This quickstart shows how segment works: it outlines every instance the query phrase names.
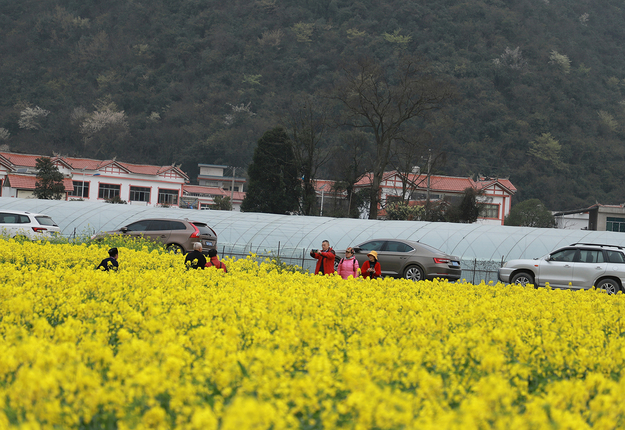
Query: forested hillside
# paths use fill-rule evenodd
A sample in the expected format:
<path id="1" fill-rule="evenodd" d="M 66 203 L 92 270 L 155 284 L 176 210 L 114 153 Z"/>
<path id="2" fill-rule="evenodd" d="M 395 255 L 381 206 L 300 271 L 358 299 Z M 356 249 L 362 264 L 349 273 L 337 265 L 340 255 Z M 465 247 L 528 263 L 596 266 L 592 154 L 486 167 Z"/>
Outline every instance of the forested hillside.
<path id="1" fill-rule="evenodd" d="M 446 152 L 446 164 L 436 167 L 441 174 L 507 176 L 518 188 L 517 200 L 539 198 L 551 209 L 571 209 L 598 202 L 609 204 L 625 203 L 625 147 L 623 143 L 625 118 L 625 3 L 619 0 L 416 1 L 412 0 L 261 0 L 257 1 L 169 0 L 19 0 L 0 0 L 0 142 L 13 151 L 95 157 L 112 157 L 131 162 L 180 164 L 194 179 L 198 162 L 246 166 L 262 133 L 283 123 L 287 108 L 307 94 L 328 93 L 342 74 L 341 67 L 358 57 L 369 56 L 381 61 L 397 53 L 417 55 L 429 63 L 432 71 L 455 87 L 457 96 L 443 109 L 420 124 L 432 137 L 425 145 L 435 153 Z M 325 146 L 345 145 L 348 152 L 356 150 L 343 138 L 344 128 L 329 128 L 323 136 Z M 332 163 L 325 164 L 317 175 L 327 178 L 337 176 Z"/>

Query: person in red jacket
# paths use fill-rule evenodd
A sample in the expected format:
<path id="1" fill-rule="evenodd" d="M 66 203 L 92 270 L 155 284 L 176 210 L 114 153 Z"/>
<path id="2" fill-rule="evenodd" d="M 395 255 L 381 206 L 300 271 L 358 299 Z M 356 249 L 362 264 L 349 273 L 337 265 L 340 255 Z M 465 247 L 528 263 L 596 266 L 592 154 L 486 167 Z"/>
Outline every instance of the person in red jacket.
<path id="1" fill-rule="evenodd" d="M 310 251 L 310 256 L 318 260 L 316 264 L 315 275 L 320 274 L 324 275 L 327 274 L 333 274 L 335 271 L 334 267 L 335 261 L 335 252 L 330 246 L 329 241 L 325 240 L 322 243 L 322 249 L 318 250 L 314 249 Z"/>
<path id="2" fill-rule="evenodd" d="M 217 255 L 217 251 L 214 249 L 210 249 L 208 252 L 209 260 L 205 265 L 205 267 L 215 267 L 218 269 L 222 269 L 226 274 L 227 272 L 227 268 L 225 264 L 219 260 L 218 256 Z"/>
<path id="3" fill-rule="evenodd" d="M 381 276 L 381 266 L 377 259 L 377 251 L 371 251 L 367 254 L 368 260 L 363 263 L 361 270 L 362 277 L 366 279 L 368 278 L 375 279 Z"/>

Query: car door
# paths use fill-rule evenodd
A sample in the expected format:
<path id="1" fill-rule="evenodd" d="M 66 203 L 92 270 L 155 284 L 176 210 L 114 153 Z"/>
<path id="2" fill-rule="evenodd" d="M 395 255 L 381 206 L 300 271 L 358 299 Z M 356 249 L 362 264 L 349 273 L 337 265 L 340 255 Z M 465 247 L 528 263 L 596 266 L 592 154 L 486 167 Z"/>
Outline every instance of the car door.
<path id="1" fill-rule="evenodd" d="M 167 243 L 170 237 L 172 227 L 170 221 L 166 220 L 151 220 L 145 234 L 146 237 L 154 241 L 162 242 L 163 244 Z"/>
<path id="2" fill-rule="evenodd" d="M 129 235 L 135 237 L 144 236 L 148 230 L 149 225 L 151 221 L 149 220 L 143 220 L 128 224 L 125 228 L 121 229 L 124 235 Z"/>
<path id="3" fill-rule="evenodd" d="M 553 253 L 546 259 L 540 260 L 537 281 L 541 286 L 547 283 L 552 287 L 561 288 L 568 288 L 573 279 L 573 270 L 574 262 L 579 254 L 579 250 L 575 248 L 566 248 Z"/>
<path id="4" fill-rule="evenodd" d="M 17 221 L 19 220 L 19 215 L 8 213 L 0 213 L 0 234 L 6 236 L 11 237 L 15 236 L 15 232 L 16 233 L 19 226 Z"/>
<path id="5" fill-rule="evenodd" d="M 580 249 L 580 256 L 579 261 L 574 262 L 573 269 L 573 278 L 571 287 L 577 289 L 587 289 L 592 287 L 595 279 L 596 279 L 606 271 L 608 263 L 604 259 L 604 255 L 602 250 Z"/>
<path id="6" fill-rule="evenodd" d="M 413 251 L 413 248 L 402 242 L 390 240 L 386 241 L 382 249 L 378 254 L 383 275 L 397 276 L 401 274 L 404 266 L 408 259 L 408 252 Z"/>

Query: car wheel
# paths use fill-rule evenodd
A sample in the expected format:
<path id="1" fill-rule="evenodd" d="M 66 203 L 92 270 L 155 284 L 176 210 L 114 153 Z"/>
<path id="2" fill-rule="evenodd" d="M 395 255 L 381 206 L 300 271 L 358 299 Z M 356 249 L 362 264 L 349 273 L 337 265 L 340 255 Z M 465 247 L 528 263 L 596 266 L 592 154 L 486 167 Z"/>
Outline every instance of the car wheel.
<path id="1" fill-rule="evenodd" d="M 534 284 L 534 276 L 531 274 L 527 272 L 518 272 L 510 279 L 510 283 L 513 284 L 518 284 L 524 286 L 530 284 Z"/>
<path id="2" fill-rule="evenodd" d="M 14 239 L 18 241 L 26 241 L 31 240 L 26 236 L 21 234 L 17 234 L 19 235 L 14 236 Z"/>
<path id="3" fill-rule="evenodd" d="M 422 269 L 418 266 L 410 266 L 405 269 L 403 278 L 414 281 L 420 281 L 424 279 L 424 273 Z"/>
<path id="4" fill-rule="evenodd" d="M 339 267 L 340 260 L 339 258 L 335 258 L 334 263 L 334 268 L 335 272 L 338 271 L 338 267 Z"/>
<path id="5" fill-rule="evenodd" d="M 184 249 L 181 245 L 173 243 L 172 244 L 168 244 L 166 247 L 167 251 L 174 254 L 185 254 L 185 250 Z"/>
<path id="6" fill-rule="evenodd" d="M 604 279 L 597 283 L 596 288 L 599 289 L 603 290 L 609 294 L 615 294 L 619 292 L 620 290 L 620 285 L 613 279 Z"/>

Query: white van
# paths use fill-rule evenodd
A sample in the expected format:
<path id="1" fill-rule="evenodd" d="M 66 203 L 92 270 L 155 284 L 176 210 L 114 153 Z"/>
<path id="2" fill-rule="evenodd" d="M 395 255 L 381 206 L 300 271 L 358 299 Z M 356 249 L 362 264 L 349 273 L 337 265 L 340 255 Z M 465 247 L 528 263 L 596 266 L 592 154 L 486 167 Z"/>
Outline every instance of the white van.
<path id="1" fill-rule="evenodd" d="M 60 229 L 56 223 L 47 215 L 43 214 L 31 213 L 23 211 L 4 210 L 0 209 L 0 235 L 12 238 L 22 236 L 32 240 L 47 239 L 60 234 Z"/>

